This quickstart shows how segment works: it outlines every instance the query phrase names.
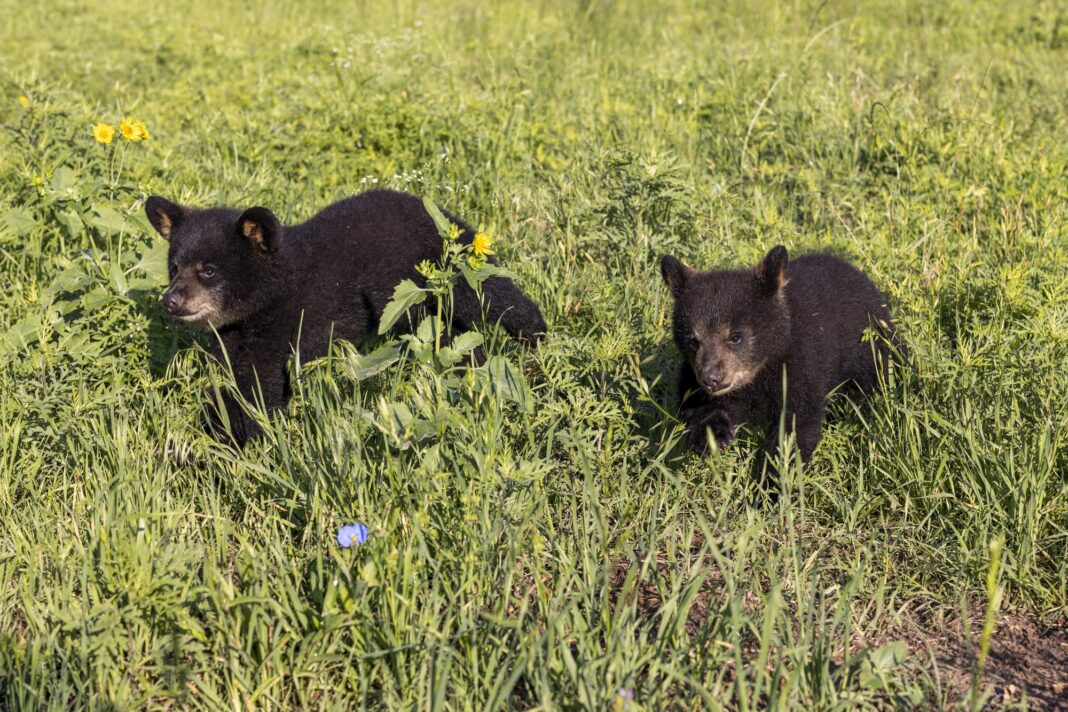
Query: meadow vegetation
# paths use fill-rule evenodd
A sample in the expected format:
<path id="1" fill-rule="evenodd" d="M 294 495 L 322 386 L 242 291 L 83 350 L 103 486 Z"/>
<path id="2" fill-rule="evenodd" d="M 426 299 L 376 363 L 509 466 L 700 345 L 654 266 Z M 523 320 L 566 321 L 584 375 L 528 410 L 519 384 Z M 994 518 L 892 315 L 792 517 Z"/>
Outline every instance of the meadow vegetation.
<path id="1" fill-rule="evenodd" d="M 1008 615 L 1031 621 L 1042 634 L 1031 647 L 1062 667 L 1068 598 L 1068 23 L 1059 2 L 619 2 L 288 1 L 113 4 L 64 1 L 4 4 L 0 30 L 0 709 L 62 708 L 731 709 L 1055 706 L 1064 686 L 1006 688 L 987 674 Z M 203 350 L 213 337 L 167 319 L 160 305 L 166 246 L 142 217 L 150 193 L 197 205 L 269 205 L 285 222 L 300 222 L 331 201 L 376 186 L 425 195 L 495 237 L 494 252 L 540 306 L 552 333 L 533 351 L 485 329 L 486 365 L 472 370 L 410 338 L 395 363 L 378 343 L 336 346 L 326 359 L 293 363 L 295 398 L 260 440 L 239 451 L 209 439 L 200 427 L 204 389 L 223 378 Z M 831 249 L 863 268 L 886 293 L 914 363 L 867 407 L 840 397 L 810 468 L 789 470 L 778 501 L 767 501 L 748 478 L 749 446 L 700 457 L 687 452 L 674 413 L 676 352 L 669 338 L 670 299 L 656 268 L 665 251 L 699 267 L 750 264 L 779 242 L 793 253 Z M 339 547 L 337 529 L 359 521 L 368 528 L 364 544 Z M 122 119 L 141 120 L 148 137 L 124 138 Z M 959 630 L 959 661 L 943 644 Z M 109 144 L 93 127 L 115 126 Z"/>

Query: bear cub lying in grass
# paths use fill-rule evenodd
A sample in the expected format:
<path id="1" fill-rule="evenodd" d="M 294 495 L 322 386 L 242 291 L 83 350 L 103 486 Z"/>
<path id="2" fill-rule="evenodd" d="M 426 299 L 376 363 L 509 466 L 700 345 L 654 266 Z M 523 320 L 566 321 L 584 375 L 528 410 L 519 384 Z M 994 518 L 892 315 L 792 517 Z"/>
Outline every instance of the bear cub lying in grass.
<path id="1" fill-rule="evenodd" d="M 158 232 L 170 242 L 168 258 L 170 285 L 162 298 L 166 312 L 183 321 L 217 329 L 242 397 L 254 403 L 258 382 L 267 411 L 283 407 L 291 395 L 285 363 L 298 344 L 302 360 L 323 356 L 332 338 L 358 341 L 376 333 L 380 318 L 398 283 L 405 279 L 426 284 L 414 267 L 424 260 L 438 261 L 442 253 L 442 238 L 420 198 L 391 191 L 374 191 L 337 202 L 300 225 L 284 226 L 271 211 L 259 206 L 242 211 L 228 208 L 192 209 L 153 195 L 146 203 L 147 217 Z M 483 300 L 463 281 L 455 288 L 452 329 L 467 329 L 483 317 L 502 326 L 512 337 L 532 342 L 547 330 L 538 308 L 510 279 L 494 275 L 483 283 Z M 232 439 L 241 445 L 258 429 L 231 394 L 222 394 Z M 462 231 L 461 241 L 469 244 L 475 235 L 469 226 L 447 214 Z M 209 423 L 216 436 L 226 436 L 220 412 Z M 217 344 L 214 356 L 225 359 Z"/>
<path id="2" fill-rule="evenodd" d="M 808 462 L 821 436 L 826 396 L 843 382 L 868 393 L 877 386 L 891 356 L 886 341 L 894 339 L 894 329 L 884 297 L 864 274 L 841 259 L 828 254 L 805 255 L 789 262 L 784 246 L 776 246 L 751 270 L 697 272 L 670 255 L 662 257 L 661 273 L 675 301 L 673 323 L 674 339 L 685 359 L 679 375 L 680 417 L 687 427 L 689 445 L 700 452 L 707 447 L 706 431 L 710 431 L 721 448 L 733 441 L 736 427 L 740 422 L 763 422 L 767 427 L 757 470 L 762 471 L 767 457 L 777 454 L 780 416 L 783 412 L 783 372 L 786 376 L 785 424 L 787 433 L 794 433 L 803 462 Z M 873 341 L 862 338 L 869 326 L 884 337 Z"/>

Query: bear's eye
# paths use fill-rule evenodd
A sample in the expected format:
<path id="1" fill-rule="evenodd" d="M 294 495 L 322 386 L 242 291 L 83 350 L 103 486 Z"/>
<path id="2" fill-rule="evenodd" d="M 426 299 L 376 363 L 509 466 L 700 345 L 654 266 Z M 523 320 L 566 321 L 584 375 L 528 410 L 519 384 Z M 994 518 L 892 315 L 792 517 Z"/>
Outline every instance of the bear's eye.
<path id="1" fill-rule="evenodd" d="M 691 334 L 687 337 L 686 344 L 690 349 L 695 350 L 699 349 L 700 343 L 696 336 Z"/>
<path id="2" fill-rule="evenodd" d="M 200 276 L 205 279 L 210 279 L 215 276 L 216 271 L 214 265 L 209 265 L 202 268 L 200 272 Z"/>
<path id="3" fill-rule="evenodd" d="M 177 272 L 177 265 L 173 262 L 169 264 L 169 275 L 172 280 Z"/>
<path id="4" fill-rule="evenodd" d="M 728 340 L 730 344 L 734 345 L 738 345 L 743 341 L 744 337 L 741 331 L 736 331 L 731 334 Z"/>

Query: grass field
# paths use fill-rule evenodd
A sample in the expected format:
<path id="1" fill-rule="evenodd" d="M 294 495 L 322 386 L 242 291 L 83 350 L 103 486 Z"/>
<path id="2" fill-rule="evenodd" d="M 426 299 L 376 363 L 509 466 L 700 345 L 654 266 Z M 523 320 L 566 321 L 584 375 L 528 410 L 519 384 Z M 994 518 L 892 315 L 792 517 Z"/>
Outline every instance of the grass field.
<path id="1" fill-rule="evenodd" d="M 1068 12 L 1062 2 L 550 2 L 217 2 L 112 4 L 59 0 L 0 6 L 0 709 L 656 709 L 1053 708 L 1068 704 L 1068 43 Z M 203 389 L 218 377 L 203 349 L 212 337 L 169 321 L 161 308 L 165 245 L 143 219 L 142 201 L 153 192 L 190 204 L 270 205 L 286 222 L 302 221 L 328 202 L 374 186 L 424 194 L 496 236 L 497 254 L 542 308 L 552 333 L 532 352 L 487 331 L 488 366 L 471 371 L 411 357 L 376 374 L 347 346 L 314 363 L 294 363 L 296 397 L 263 438 L 238 452 L 201 433 Z M 887 294 L 915 364 L 866 410 L 840 397 L 810 468 L 787 473 L 779 502 L 765 501 L 747 477 L 748 446 L 701 458 L 685 451 L 676 419 L 669 297 L 656 267 L 665 251 L 699 266 L 750 264 L 779 242 L 795 253 L 829 248 L 859 264 Z M 129 117 L 146 122 L 151 140 L 96 142 L 90 129 Z M 357 521 L 369 527 L 366 544 L 341 549 L 337 529 Z M 1029 671 L 1005 652 L 1013 645 L 1034 656 Z"/>

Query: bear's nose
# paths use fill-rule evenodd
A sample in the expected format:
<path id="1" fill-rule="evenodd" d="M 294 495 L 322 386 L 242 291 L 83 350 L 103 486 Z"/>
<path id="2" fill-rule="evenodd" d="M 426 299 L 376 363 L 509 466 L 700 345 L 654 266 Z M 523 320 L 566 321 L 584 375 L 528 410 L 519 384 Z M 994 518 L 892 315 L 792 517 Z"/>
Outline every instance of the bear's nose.
<path id="1" fill-rule="evenodd" d="M 722 373 L 715 370 L 707 370 L 702 373 L 700 379 L 703 386 L 710 391 L 716 391 L 722 383 Z"/>
<path id="2" fill-rule="evenodd" d="M 180 296 L 172 292 L 168 291 L 163 296 L 162 301 L 167 312 L 173 314 L 179 311 L 182 305 L 183 300 Z"/>

